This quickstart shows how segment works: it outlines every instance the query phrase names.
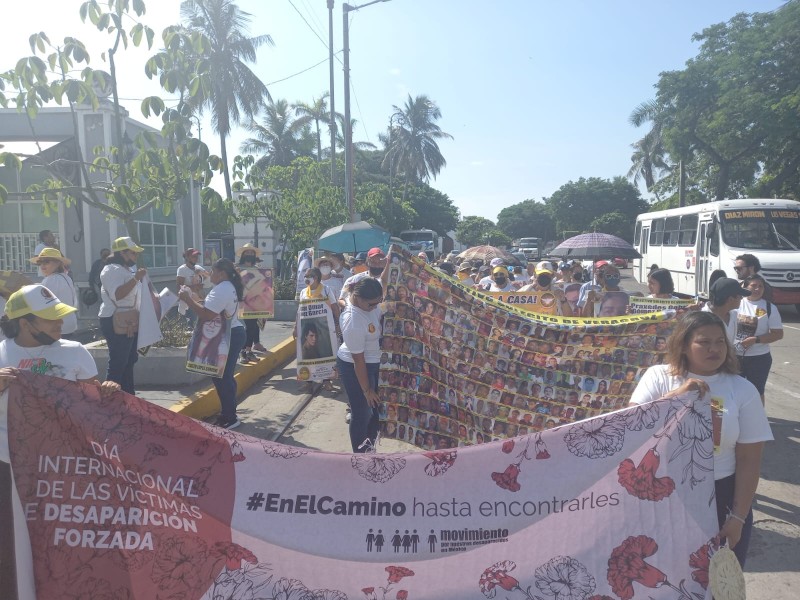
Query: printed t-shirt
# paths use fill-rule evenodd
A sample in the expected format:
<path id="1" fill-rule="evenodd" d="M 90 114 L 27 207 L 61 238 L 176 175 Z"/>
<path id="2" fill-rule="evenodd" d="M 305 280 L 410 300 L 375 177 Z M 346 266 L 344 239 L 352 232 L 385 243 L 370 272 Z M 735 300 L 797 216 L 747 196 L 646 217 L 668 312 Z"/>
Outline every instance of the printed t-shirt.
<path id="1" fill-rule="evenodd" d="M 735 332 L 735 341 L 740 342 L 749 337 L 766 335 L 771 330 L 783 330 L 781 317 L 777 308 L 774 304 L 767 313 L 767 302 L 764 298 L 754 303 L 745 297 L 741 302 L 739 309 L 731 311 L 731 322 Z M 737 353 L 746 356 L 753 356 L 764 355 L 770 352 L 769 344 L 763 343 L 755 343 L 744 351 L 741 346 L 737 346 Z"/>
<path id="2" fill-rule="evenodd" d="M 385 311 L 383 303 L 370 311 L 365 311 L 349 303 L 340 316 L 340 325 L 344 342 L 338 349 L 337 356 L 347 362 L 354 363 L 352 355 L 363 353 L 366 363 L 379 363 L 381 354 L 380 346 L 381 328 L 381 319 Z"/>
<path id="3" fill-rule="evenodd" d="M 49 289 L 60 301 L 70 306 L 77 308 L 78 306 L 77 296 L 73 282 L 65 273 L 53 273 L 42 280 L 42 285 Z M 77 329 L 77 312 L 73 312 L 63 318 L 62 333 L 66 335 L 74 333 Z"/>
<path id="4" fill-rule="evenodd" d="M 87 349 L 79 342 L 61 339 L 48 346 L 21 347 L 12 339 L 7 339 L 0 342 L 0 367 L 10 367 L 72 381 L 90 379 L 98 375 L 98 371 L 93 358 Z"/>
<path id="5" fill-rule="evenodd" d="M 238 301 L 235 288 L 230 281 L 224 280 L 213 287 L 206 297 L 203 304 L 205 308 L 219 314 L 225 312 L 224 316 L 228 318 L 232 317 L 231 328 L 238 327 L 243 327 L 242 322 L 237 318 L 238 306 Z"/>
<path id="6" fill-rule="evenodd" d="M 134 278 L 134 274 L 130 268 L 117 264 L 108 264 L 103 269 L 100 276 L 101 282 L 101 296 L 102 302 L 98 315 L 100 318 L 111 317 L 117 309 L 129 310 L 138 307 L 138 298 L 141 287 L 141 282 L 138 282 L 126 296 L 120 299 L 116 299 L 116 292 L 118 288 Z"/>
<path id="7" fill-rule="evenodd" d="M 736 461 L 735 448 L 737 443 L 756 443 L 774 439 L 758 392 L 754 385 L 739 375 L 723 373 L 710 376 L 704 376 L 688 373 L 686 377 L 669 375 L 669 365 L 654 365 L 646 371 L 633 393 L 631 399 L 631 404 L 642 404 L 656 400 L 671 391 L 679 387 L 689 378 L 700 379 L 709 385 L 713 414 L 716 406 L 722 411 L 721 428 L 718 433 L 718 419 L 712 417 L 714 432 L 714 478 L 718 480 L 734 474 Z"/>

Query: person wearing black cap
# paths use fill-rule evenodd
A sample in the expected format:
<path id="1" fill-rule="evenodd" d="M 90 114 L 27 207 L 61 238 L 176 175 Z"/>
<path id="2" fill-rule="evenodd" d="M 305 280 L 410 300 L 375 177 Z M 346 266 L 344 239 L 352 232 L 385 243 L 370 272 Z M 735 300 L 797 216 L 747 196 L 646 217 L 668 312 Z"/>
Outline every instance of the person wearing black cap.
<path id="1" fill-rule="evenodd" d="M 729 340 L 733 343 L 735 338 L 736 326 L 736 320 L 731 318 L 731 311 L 738 308 L 743 298 L 751 295 L 750 291 L 741 287 L 738 281 L 734 279 L 724 277 L 716 280 L 709 290 L 709 302 L 704 306 L 702 310 L 707 312 L 711 312 L 720 317 L 726 326 Z"/>
<path id="2" fill-rule="evenodd" d="M 446 275 L 451 277 L 455 276 L 456 268 L 454 264 L 445 260 L 444 262 L 440 263 L 438 267 L 439 271 L 440 271 Z"/>

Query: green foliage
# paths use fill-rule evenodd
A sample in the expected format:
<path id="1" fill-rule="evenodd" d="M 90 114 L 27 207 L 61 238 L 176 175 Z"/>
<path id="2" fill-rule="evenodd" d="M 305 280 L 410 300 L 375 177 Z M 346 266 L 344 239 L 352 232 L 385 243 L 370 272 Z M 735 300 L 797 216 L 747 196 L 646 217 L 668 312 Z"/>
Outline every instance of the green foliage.
<path id="1" fill-rule="evenodd" d="M 502 209 L 498 215 L 497 227 L 512 239 L 523 237 L 538 237 L 544 240 L 551 240 L 555 238 L 555 225 L 546 204 L 529 199 L 519 203 Z"/>
<path id="2" fill-rule="evenodd" d="M 800 0 L 790 0 L 770 13 L 739 14 L 726 23 L 712 25 L 693 37 L 701 44 L 697 56 L 688 61 L 684 69 L 660 73 L 655 101 L 643 104 L 647 113 L 637 110 L 654 124 L 647 137 L 639 141 L 631 175 L 642 174 L 647 184 L 658 195 L 668 196 L 677 190 L 677 180 L 656 161 L 663 159 L 675 164 L 682 160 L 691 185 L 708 200 L 746 195 L 800 197 L 800 82 Z M 667 175 L 667 182 L 654 185 L 647 178 L 648 167 L 654 175 Z"/>
<path id="3" fill-rule="evenodd" d="M 609 213 L 617 212 L 625 217 L 629 223 L 634 223 L 637 215 L 647 211 L 648 205 L 640 196 L 639 190 L 620 176 L 611 180 L 596 178 L 581 178 L 576 182 L 571 181 L 561 187 L 549 198 L 544 200 L 554 219 L 559 232 L 568 231 L 591 231 L 593 222 L 598 218 Z"/>
<path id="4" fill-rule="evenodd" d="M 274 279 L 273 280 L 274 300 L 295 300 L 297 292 L 296 287 L 296 281 L 291 278 Z"/>
<path id="5" fill-rule="evenodd" d="M 447 194 L 441 192 L 424 183 L 408 187 L 407 198 L 416 214 L 410 226 L 415 229 L 426 228 L 436 231 L 441 235 L 454 230 L 458 224 L 459 218 L 459 211 Z"/>
<path id="6" fill-rule="evenodd" d="M 29 158 L 31 162 L 45 171 L 48 177 L 14 196 L 42 201 L 45 211 L 62 197 L 67 205 L 83 201 L 109 217 L 122 221 L 132 237 L 136 238 L 135 218 L 152 207 L 168 215 L 176 202 L 189 193 L 189 181 L 198 182 L 202 186 L 201 195 L 211 206 L 220 204 L 221 198 L 208 186 L 220 160 L 211 155 L 205 145 L 189 136 L 190 122 L 183 102 L 176 108 L 167 110 L 162 99 L 151 98 L 143 104 L 143 110 L 162 115 L 163 125 L 160 135 L 144 132 L 137 135 L 131 151 L 114 146 L 94 148 L 94 158 L 87 162 L 85 150 L 78 146 L 79 135 L 75 104 L 86 103 L 97 109 L 98 101 L 95 89 L 117 91 L 113 56 L 120 44 L 126 48 L 129 40 L 135 45 L 146 43 L 150 48 L 154 37 L 152 30 L 135 20 L 130 10 L 140 17 L 146 8 L 141 0 L 110 0 L 105 13 L 97 0 L 92 0 L 81 5 L 80 17 L 114 36 L 114 47 L 108 52 L 112 74 L 89 68 L 90 57 L 84 45 L 76 38 L 66 37 L 61 45 L 52 44 L 45 33 L 34 34 L 29 40 L 33 55 L 19 59 L 14 69 L 1 74 L 0 104 L 6 106 L 9 102 L 30 116 L 36 134 L 35 119 L 41 106 L 50 102 L 68 106 L 73 116 L 76 157 L 48 163 L 39 155 Z M 188 98 L 192 77 L 188 77 L 176 86 L 182 98 Z M 115 102 L 115 137 L 122 140 L 122 126 L 119 107 Z M 177 59 L 167 51 L 160 54 L 166 62 Z M 129 31 L 123 27 L 130 20 L 135 21 Z M 2 162 L 17 164 L 5 154 Z M 202 72 L 195 71 L 195 77 L 202 77 Z M 61 162 L 73 167 L 66 170 Z"/>
<path id="7" fill-rule="evenodd" d="M 590 225 L 591 230 L 604 233 L 611 234 L 631 242 L 633 238 L 633 224 L 627 216 L 617 211 L 615 211 L 595 218 Z"/>
<path id="8" fill-rule="evenodd" d="M 462 243 L 470 247 L 482 245 L 505 246 L 509 245 L 511 241 L 508 235 L 498 229 L 492 221 L 483 217 L 475 216 L 466 216 L 458 224 L 455 230 L 457 239 Z"/>

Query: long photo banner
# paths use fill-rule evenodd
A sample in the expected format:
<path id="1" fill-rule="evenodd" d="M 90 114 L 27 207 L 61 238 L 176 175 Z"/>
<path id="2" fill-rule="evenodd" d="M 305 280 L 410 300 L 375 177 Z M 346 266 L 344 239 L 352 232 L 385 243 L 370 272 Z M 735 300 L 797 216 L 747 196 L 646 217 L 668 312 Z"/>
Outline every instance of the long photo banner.
<path id="1" fill-rule="evenodd" d="M 239 306 L 238 315 L 240 319 L 271 319 L 274 315 L 274 299 L 273 270 L 269 268 L 256 268 L 248 267 L 242 268 L 240 272 L 244 290 L 243 299 Z"/>
<path id="2" fill-rule="evenodd" d="M 505 294 L 502 302 L 440 273 L 409 254 L 392 247 L 386 293 L 387 309 L 384 319 L 380 381 L 382 435 L 414 444 L 425 450 L 450 448 L 523 435 L 617 410 L 626 406 L 639 377 L 650 365 L 662 362 L 667 338 L 674 327 L 674 312 L 591 319 L 561 317 L 520 310 L 506 300 L 527 295 L 529 308 L 539 303 L 542 293 Z"/>
<path id="3" fill-rule="evenodd" d="M 702 598 L 707 592 L 709 554 L 718 528 L 714 502 L 710 401 L 688 396 L 665 399 L 535 434 L 469 448 L 393 454 L 329 454 L 253 438 L 204 424 L 121 392 L 110 399 L 102 399 L 96 387 L 22 372 L 0 399 L 0 461 L 11 463 L 14 514 L 13 536 L 4 533 L 0 543 L 15 543 L 19 597 L 44 600 L 76 597 L 139 598 L 383 599 L 584 598 Z"/>

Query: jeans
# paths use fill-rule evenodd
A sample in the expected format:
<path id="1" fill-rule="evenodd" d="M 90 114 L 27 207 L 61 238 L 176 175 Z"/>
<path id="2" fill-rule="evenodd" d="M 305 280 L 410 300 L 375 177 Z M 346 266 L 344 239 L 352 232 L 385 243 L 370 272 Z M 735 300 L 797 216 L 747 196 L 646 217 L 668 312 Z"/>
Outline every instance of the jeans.
<path id="1" fill-rule="evenodd" d="M 351 409 L 351 419 L 349 429 L 353 453 L 363 453 L 369 451 L 369 447 L 359 449 L 365 440 L 369 440 L 372 448 L 375 445 L 379 428 L 379 415 L 378 408 L 369 406 L 356 375 L 354 363 L 347 362 L 337 357 L 337 365 L 338 371 L 349 400 Z M 380 363 L 366 363 L 370 389 L 377 391 Z"/>
<path id="2" fill-rule="evenodd" d="M 221 377 L 213 377 L 212 381 L 217 391 L 220 401 L 222 418 L 233 420 L 236 416 L 236 408 L 237 384 L 234 378 L 234 373 L 238 360 L 239 354 L 244 346 L 246 336 L 244 327 L 237 326 L 231 329 L 230 341 L 228 355 L 224 371 Z"/>
<path id="3" fill-rule="evenodd" d="M 108 346 L 109 356 L 106 379 L 118 383 L 124 392 L 135 395 L 133 374 L 134 366 L 138 359 L 137 345 L 138 339 L 138 333 L 129 338 L 126 334 L 118 334 L 114 332 L 113 323 L 113 317 L 103 317 L 99 319 L 101 331 L 106 340 Z"/>
<path id="4" fill-rule="evenodd" d="M 243 347 L 250 349 L 255 344 L 260 344 L 260 333 L 258 325 L 258 319 L 244 319 L 243 321 L 245 325 L 246 337 L 246 341 Z"/>
<path id="5" fill-rule="evenodd" d="M 728 513 L 733 503 L 735 483 L 735 475 L 729 476 L 715 481 L 715 493 L 719 527 L 723 526 L 727 518 Z M 742 529 L 741 537 L 737 544 L 733 549 L 742 569 L 744 569 L 747 551 L 749 546 L 753 524 L 753 513 L 751 508 L 745 518 L 745 522 Z"/>

